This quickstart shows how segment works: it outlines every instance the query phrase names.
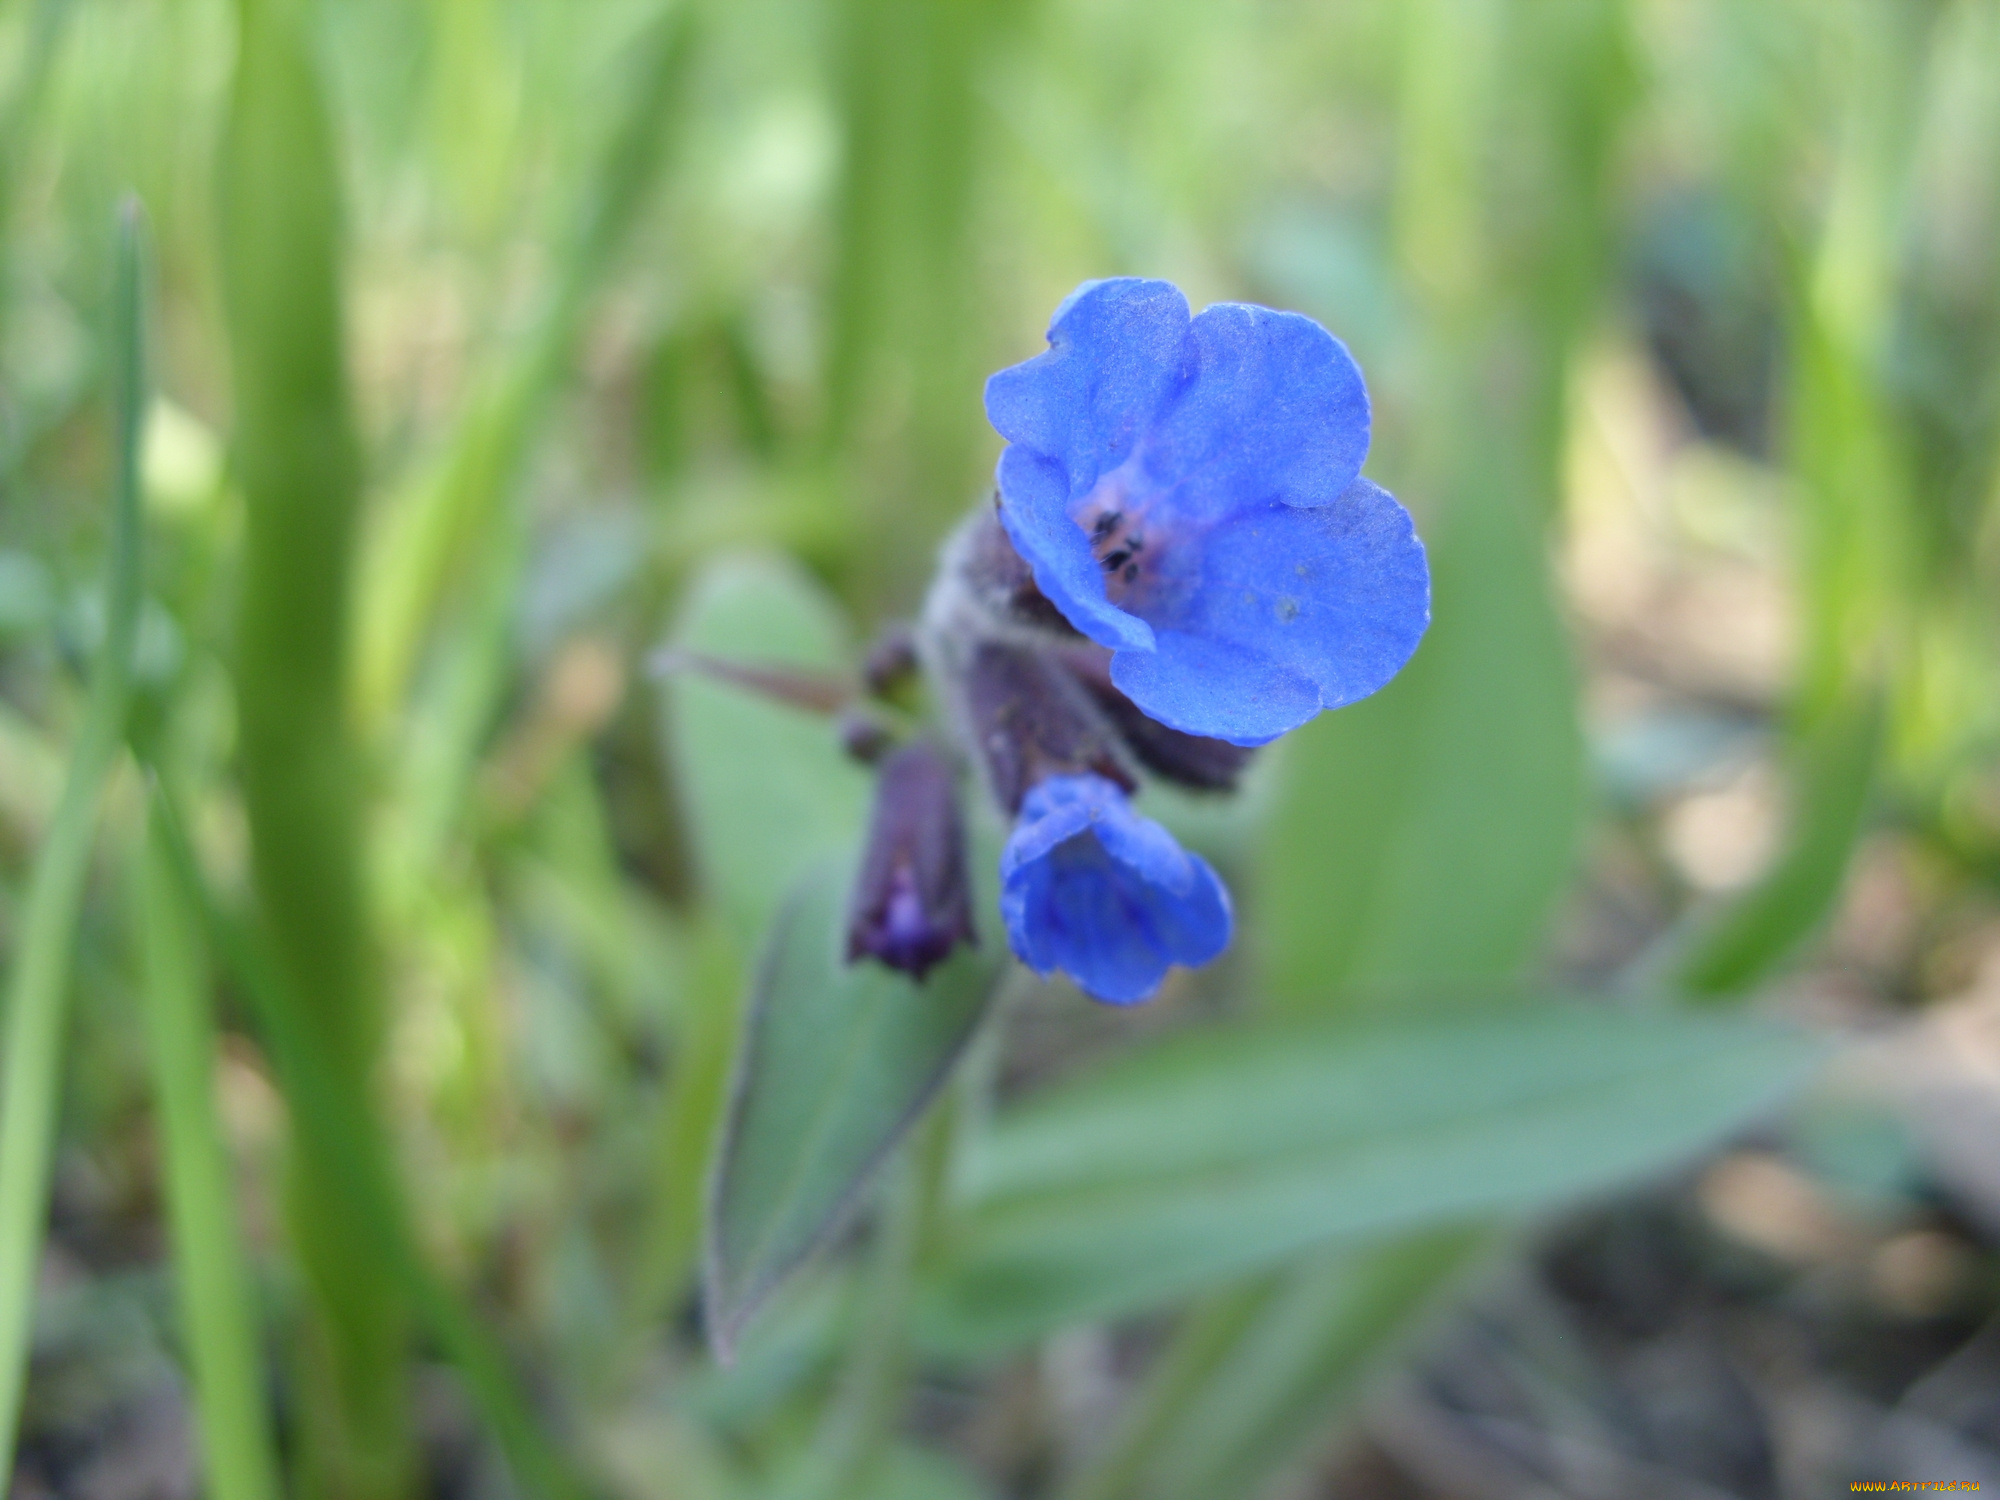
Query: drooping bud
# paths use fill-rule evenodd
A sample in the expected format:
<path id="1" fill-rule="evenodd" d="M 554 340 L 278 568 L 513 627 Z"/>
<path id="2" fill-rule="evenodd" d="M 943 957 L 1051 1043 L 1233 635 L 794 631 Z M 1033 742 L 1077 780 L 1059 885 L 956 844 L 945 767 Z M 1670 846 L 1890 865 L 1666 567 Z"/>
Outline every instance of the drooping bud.
<path id="1" fill-rule="evenodd" d="M 1232 791 L 1255 750 L 1222 740 L 1191 735 L 1171 728 L 1148 717 L 1111 681 L 1109 649 L 1087 643 L 1056 648 L 1061 662 L 1083 686 L 1141 764 L 1166 779 L 1199 791 Z"/>
<path id="2" fill-rule="evenodd" d="M 849 907 L 847 958 L 851 963 L 865 956 L 920 980 L 961 942 L 977 945 L 971 910 L 963 821 L 951 765 L 938 747 L 919 740 L 894 752 L 881 764 L 867 843 Z"/>
<path id="3" fill-rule="evenodd" d="M 965 673 L 964 691 L 970 726 L 996 798 L 1009 814 L 1017 813 L 1029 789 L 1051 776 L 1091 774 L 1103 777 L 1130 793 L 1137 786 L 1121 760 L 1113 733 L 1078 681 L 1043 649 L 990 639 L 974 648 Z"/>

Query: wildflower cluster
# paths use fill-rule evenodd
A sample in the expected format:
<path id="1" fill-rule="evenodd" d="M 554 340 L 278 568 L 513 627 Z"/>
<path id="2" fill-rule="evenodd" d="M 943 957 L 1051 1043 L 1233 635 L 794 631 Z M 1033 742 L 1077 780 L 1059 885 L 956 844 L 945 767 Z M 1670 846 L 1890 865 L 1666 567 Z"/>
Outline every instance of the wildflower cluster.
<path id="1" fill-rule="evenodd" d="M 1383 686 L 1409 658 L 1429 621 L 1429 584 L 1423 549 L 1402 506 L 1359 473 L 1370 439 L 1363 377 L 1342 345 L 1308 317 L 1240 304 L 1217 304 L 1192 317 L 1182 293 L 1164 281 L 1120 279 L 1085 283 L 1055 312 L 1045 353 L 992 376 L 985 391 L 988 417 L 1004 439 L 995 504 L 970 517 L 947 545 L 912 646 L 945 705 L 953 746 L 912 743 L 883 762 L 873 828 L 852 904 L 848 951 L 920 975 L 974 933 L 951 761 L 963 754 L 1013 825 L 1000 860 L 1001 914 L 1013 952 L 1040 974 L 1062 971 L 1100 1000 L 1126 1004 L 1150 997 L 1173 964 L 1205 964 L 1229 943 L 1230 897 L 1212 868 L 1130 805 L 1143 771 L 1202 790 L 1230 790 L 1254 748 Z"/>

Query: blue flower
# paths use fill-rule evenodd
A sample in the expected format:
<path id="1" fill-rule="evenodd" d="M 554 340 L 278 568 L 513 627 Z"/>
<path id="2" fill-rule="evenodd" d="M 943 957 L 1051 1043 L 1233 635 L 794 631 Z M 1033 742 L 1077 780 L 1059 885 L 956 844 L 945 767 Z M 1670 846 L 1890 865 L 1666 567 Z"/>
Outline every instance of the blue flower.
<path id="1" fill-rule="evenodd" d="M 1149 998 L 1174 963 L 1196 966 L 1212 960 L 1227 946 L 1232 928 L 1228 892 L 1205 861 L 1183 850 L 1164 828 L 1132 811 L 1121 788 L 1100 776 L 1054 775 L 1030 789 L 1001 857 L 1001 912 L 1014 952 L 1041 975 L 1060 968 L 1097 999 L 1125 1005 Z"/>
<path id="2" fill-rule="evenodd" d="M 1154 720 L 1187 733 L 1256 746 L 1383 686 L 1411 655 L 1429 620 L 1429 583 L 1423 549 L 1402 506 L 1359 473 L 1369 442 L 1369 404 L 1360 372 L 1341 343 L 1308 317 L 1244 304 L 1215 304 L 1191 319 L 1185 297 L 1168 282 L 1125 278 L 1085 283 L 1056 310 L 1044 354 L 991 376 L 985 398 L 990 421 L 1009 443 L 998 465 L 1001 519 L 1043 593 L 1078 631 L 1113 650 L 1114 683 Z"/>

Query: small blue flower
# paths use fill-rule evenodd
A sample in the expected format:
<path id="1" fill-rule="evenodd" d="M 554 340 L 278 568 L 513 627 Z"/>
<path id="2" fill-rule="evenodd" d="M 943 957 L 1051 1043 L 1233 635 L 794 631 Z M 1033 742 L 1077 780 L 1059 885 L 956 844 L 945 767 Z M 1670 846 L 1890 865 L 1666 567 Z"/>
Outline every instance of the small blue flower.
<path id="1" fill-rule="evenodd" d="M 992 425 L 1010 442 L 998 465 L 1001 519 L 1043 593 L 1078 631 L 1113 650 L 1112 679 L 1149 717 L 1180 731 L 1253 747 L 1383 686 L 1409 658 L 1430 619 L 1425 555 L 1405 510 L 1387 493 L 1358 475 L 1369 444 L 1369 407 L 1361 374 L 1343 346 L 1309 317 L 1243 304 L 1214 304 L 1192 319 L 1182 293 L 1168 282 L 1127 278 L 1085 283 L 1056 310 L 1044 354 L 991 376 L 984 397 Z"/>
<path id="2" fill-rule="evenodd" d="M 1014 952 L 1041 975 L 1060 968 L 1097 999 L 1125 1005 L 1149 998 L 1174 962 L 1196 967 L 1213 959 L 1229 944 L 1232 914 L 1226 889 L 1207 863 L 1182 849 L 1162 826 L 1132 811 L 1121 788 L 1099 775 L 1055 775 L 1034 786 L 1024 798 L 1018 821 L 1001 855 L 1001 912 Z"/>

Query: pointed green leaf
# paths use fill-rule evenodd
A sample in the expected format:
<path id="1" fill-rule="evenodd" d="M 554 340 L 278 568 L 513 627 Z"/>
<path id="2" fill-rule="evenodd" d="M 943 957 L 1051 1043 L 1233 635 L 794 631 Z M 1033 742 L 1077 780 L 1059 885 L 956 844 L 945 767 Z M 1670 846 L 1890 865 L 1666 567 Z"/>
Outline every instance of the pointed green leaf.
<path id="1" fill-rule="evenodd" d="M 1521 1014 L 1363 1029 L 1324 1023 L 1205 1028 L 1131 1055 L 1006 1113 L 970 1157 L 962 1248 L 926 1297 L 931 1335 L 947 1347 L 996 1348 L 1076 1320 L 1129 1313 L 1296 1256 L 1484 1213 L 1525 1209 L 1602 1186 L 1686 1156 L 1767 1105 L 1801 1077 L 1818 1049 L 1804 1034 L 1747 1018 L 1542 1005 Z"/>
<path id="2" fill-rule="evenodd" d="M 668 728 L 700 877 L 746 952 L 754 949 L 798 875 L 814 862 L 854 846 L 863 824 L 869 791 L 869 773 L 840 753 L 831 721 L 754 695 L 740 687 L 681 673 L 671 681 Z M 746 556 L 716 562 L 694 582 L 675 638 L 676 646 L 732 662 L 832 671 L 843 664 L 848 640 L 836 606 L 797 566 L 776 557 Z"/>
<path id="3" fill-rule="evenodd" d="M 835 858 L 810 870 L 777 920 L 763 957 L 713 1186 L 708 1228 L 707 1309 L 711 1336 L 725 1355 L 762 1299 L 839 1226 L 872 1172 L 933 1096 L 968 1040 L 1006 963 L 990 892 L 981 899 L 981 947 L 959 950 L 920 984 L 870 961 L 849 965 L 844 960 L 844 918 L 853 860 Z"/>
<path id="4" fill-rule="evenodd" d="M 1540 522 L 1517 497 L 1498 484 L 1464 495 L 1430 538 L 1435 600 L 1431 630 L 1404 673 L 1375 697 L 1317 720 L 1285 744 L 1279 793 L 1269 820 L 1259 913 L 1273 1000 L 1296 1010 L 1322 1012 L 1346 982 L 1414 978 L 1458 978 L 1509 972 L 1534 953 L 1553 901 L 1573 865 L 1582 808 L 1582 752 L 1569 650 L 1549 592 Z"/>

